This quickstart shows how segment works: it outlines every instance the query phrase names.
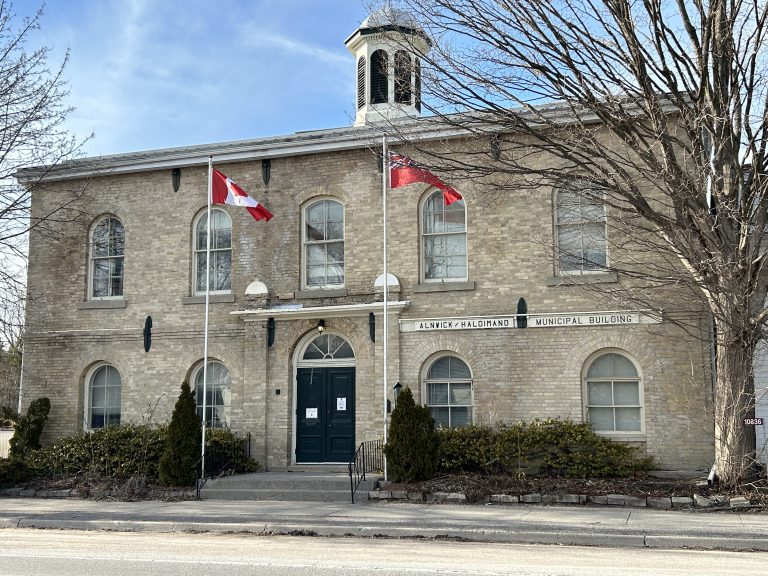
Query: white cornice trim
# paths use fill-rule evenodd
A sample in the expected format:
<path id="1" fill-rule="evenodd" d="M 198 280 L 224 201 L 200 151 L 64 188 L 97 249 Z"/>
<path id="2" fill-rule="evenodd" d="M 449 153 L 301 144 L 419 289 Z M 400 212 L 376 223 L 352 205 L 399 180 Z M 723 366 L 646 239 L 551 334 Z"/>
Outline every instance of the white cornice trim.
<path id="1" fill-rule="evenodd" d="M 340 305 L 336 306 L 325 306 L 301 308 L 277 309 L 262 309 L 235 311 L 230 312 L 231 315 L 240 317 L 245 322 L 264 321 L 272 317 L 278 320 L 290 320 L 310 318 L 338 318 L 343 317 L 366 316 L 371 312 L 375 314 L 383 314 L 383 302 L 376 302 L 372 303 Z M 388 303 L 388 314 L 399 314 L 410 305 L 410 301 L 397 301 Z"/>

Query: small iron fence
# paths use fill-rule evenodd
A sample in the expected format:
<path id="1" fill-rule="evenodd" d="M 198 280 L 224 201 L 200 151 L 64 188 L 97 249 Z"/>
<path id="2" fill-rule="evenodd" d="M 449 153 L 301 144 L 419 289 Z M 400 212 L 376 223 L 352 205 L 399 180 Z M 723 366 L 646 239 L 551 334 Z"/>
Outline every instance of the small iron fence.
<path id="1" fill-rule="evenodd" d="M 371 472 L 385 469 L 384 468 L 383 443 L 382 439 L 362 442 L 356 451 L 354 457 L 348 464 L 352 504 L 354 501 L 355 494 L 361 482 L 366 480 L 366 475 Z"/>

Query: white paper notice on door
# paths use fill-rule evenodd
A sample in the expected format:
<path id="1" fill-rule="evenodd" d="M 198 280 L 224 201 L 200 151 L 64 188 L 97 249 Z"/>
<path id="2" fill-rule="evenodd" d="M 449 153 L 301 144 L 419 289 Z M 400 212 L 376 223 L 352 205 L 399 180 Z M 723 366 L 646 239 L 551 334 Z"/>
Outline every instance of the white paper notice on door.
<path id="1" fill-rule="evenodd" d="M 316 408 L 306 408 L 306 419 L 317 419 L 318 417 L 318 409 Z"/>
<path id="2" fill-rule="evenodd" d="M 337 411 L 346 411 L 347 400 L 346 397 L 341 397 L 337 398 Z"/>

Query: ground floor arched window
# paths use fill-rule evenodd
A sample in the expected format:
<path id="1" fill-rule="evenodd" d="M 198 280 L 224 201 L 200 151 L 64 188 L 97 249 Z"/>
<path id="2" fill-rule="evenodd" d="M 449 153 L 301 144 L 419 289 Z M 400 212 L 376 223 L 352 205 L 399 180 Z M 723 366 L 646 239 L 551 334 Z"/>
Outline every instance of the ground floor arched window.
<path id="1" fill-rule="evenodd" d="M 455 356 L 448 355 L 437 358 L 430 365 L 423 383 L 425 393 L 426 403 L 437 426 L 450 427 L 466 426 L 472 424 L 473 418 L 473 383 L 470 369 L 465 362 Z"/>

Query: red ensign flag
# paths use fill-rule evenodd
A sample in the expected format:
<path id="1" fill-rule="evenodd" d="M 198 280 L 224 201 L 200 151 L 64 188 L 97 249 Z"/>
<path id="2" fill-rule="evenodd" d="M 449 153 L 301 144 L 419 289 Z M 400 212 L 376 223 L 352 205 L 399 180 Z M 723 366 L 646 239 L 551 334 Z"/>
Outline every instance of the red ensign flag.
<path id="1" fill-rule="evenodd" d="M 248 211 L 257 221 L 262 219 L 269 221 L 273 216 L 263 205 L 251 197 L 240 187 L 228 177 L 216 169 L 212 169 L 212 204 L 227 204 L 238 206 L 245 207 Z"/>
<path id="2" fill-rule="evenodd" d="M 446 206 L 462 199 L 461 194 L 441 180 L 441 179 L 431 172 L 418 166 L 413 160 L 405 156 L 394 153 L 390 153 L 389 165 L 390 171 L 390 185 L 392 189 L 402 186 L 417 182 L 421 182 L 429 184 L 442 191 L 444 200 Z"/>

